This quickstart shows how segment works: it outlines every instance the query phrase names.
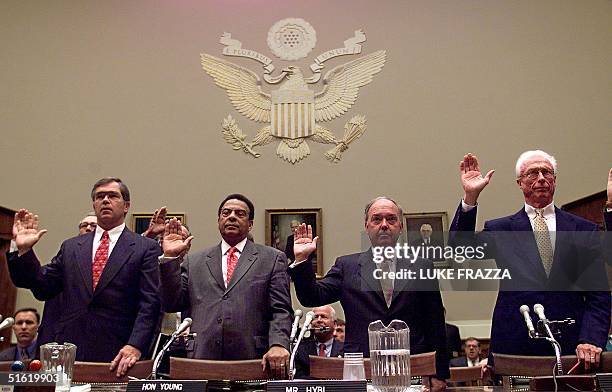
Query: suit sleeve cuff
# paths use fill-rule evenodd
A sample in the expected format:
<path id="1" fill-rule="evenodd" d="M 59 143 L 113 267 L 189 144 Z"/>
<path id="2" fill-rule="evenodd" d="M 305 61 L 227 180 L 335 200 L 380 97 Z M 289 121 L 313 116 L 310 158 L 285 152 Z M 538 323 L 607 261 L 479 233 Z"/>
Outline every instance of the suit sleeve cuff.
<path id="1" fill-rule="evenodd" d="M 471 205 L 467 204 L 462 198 L 461 203 L 461 208 L 463 212 L 468 212 L 476 208 L 477 204 L 475 205 Z"/>

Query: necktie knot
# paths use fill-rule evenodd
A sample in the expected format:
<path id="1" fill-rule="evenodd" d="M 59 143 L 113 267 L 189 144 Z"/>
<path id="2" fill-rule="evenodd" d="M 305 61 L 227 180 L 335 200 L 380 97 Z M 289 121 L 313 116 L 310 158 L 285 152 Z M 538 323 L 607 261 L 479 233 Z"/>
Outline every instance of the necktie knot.
<path id="1" fill-rule="evenodd" d="M 544 217 L 543 209 L 535 209 L 536 216 L 541 218 L 545 218 Z"/>
<path id="2" fill-rule="evenodd" d="M 108 231 L 104 231 L 101 238 L 103 240 L 108 240 L 109 238 L 109 236 Z"/>
<path id="3" fill-rule="evenodd" d="M 325 353 L 326 345 L 323 343 L 322 342 L 319 346 L 319 351 L 318 355 L 323 357 L 326 356 L 326 351 Z"/>

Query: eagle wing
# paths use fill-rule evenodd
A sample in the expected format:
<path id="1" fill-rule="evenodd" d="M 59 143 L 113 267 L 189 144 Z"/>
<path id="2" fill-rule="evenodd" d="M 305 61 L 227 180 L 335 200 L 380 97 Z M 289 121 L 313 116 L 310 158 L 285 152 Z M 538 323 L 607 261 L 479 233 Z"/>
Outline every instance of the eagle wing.
<path id="1" fill-rule="evenodd" d="M 270 122 L 271 102 L 270 95 L 265 93 L 261 90 L 260 79 L 256 74 L 248 69 L 210 55 L 202 53 L 201 58 L 202 67 L 214 80 L 216 84 L 226 90 L 229 98 L 234 107 L 242 114 L 252 120 L 259 122 Z"/>
<path id="2" fill-rule="evenodd" d="M 381 50 L 336 67 L 328 72 L 324 78 L 325 88 L 320 92 L 315 95 L 315 121 L 329 121 L 343 114 L 350 109 L 357 99 L 359 88 L 371 82 L 374 75 L 380 71 L 384 65 L 386 57 L 386 52 Z"/>

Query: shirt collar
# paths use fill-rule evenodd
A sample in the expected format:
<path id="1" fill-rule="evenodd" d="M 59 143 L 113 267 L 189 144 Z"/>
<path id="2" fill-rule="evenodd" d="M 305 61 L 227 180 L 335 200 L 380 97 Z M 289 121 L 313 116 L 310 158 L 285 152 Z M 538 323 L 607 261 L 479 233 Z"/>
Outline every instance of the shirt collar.
<path id="1" fill-rule="evenodd" d="M 317 340 L 317 346 L 319 346 L 321 344 L 325 344 L 326 348 L 326 349 L 330 347 L 333 343 L 334 337 L 333 339 L 333 335 L 330 339 L 324 342 L 321 342 Z"/>
<path id="2" fill-rule="evenodd" d="M 109 230 L 106 230 L 108 232 L 110 242 L 115 243 L 118 239 L 125 228 L 126 227 L 125 223 L 120 224 L 120 225 L 113 228 Z M 96 226 L 95 238 L 99 239 L 102 237 L 104 230 L 100 226 Z"/>
<path id="3" fill-rule="evenodd" d="M 554 201 L 548 205 L 543 208 L 543 216 L 545 220 L 549 217 L 555 216 L 555 212 Z M 525 208 L 524 206 L 525 211 L 530 219 L 532 220 L 535 218 L 536 214 L 536 208 L 533 207 L 525 203 Z"/>
<path id="4" fill-rule="evenodd" d="M 222 237 L 221 245 L 222 255 L 226 255 L 226 254 L 229 250 L 231 247 Z M 235 245 L 235 246 L 240 254 L 243 253 L 243 250 L 246 245 L 247 240 L 246 236 L 242 241 Z"/>

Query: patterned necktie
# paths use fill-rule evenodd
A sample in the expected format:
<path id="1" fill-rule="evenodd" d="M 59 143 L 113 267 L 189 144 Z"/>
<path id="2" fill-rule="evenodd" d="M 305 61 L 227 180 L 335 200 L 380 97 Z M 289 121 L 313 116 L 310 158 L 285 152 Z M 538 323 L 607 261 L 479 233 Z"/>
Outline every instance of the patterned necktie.
<path id="1" fill-rule="evenodd" d="M 109 236 L 107 231 L 104 231 L 98 248 L 95 254 L 92 268 L 93 282 L 93 286 L 94 290 L 95 290 L 108 259 L 109 247 Z"/>
<path id="2" fill-rule="evenodd" d="M 537 245 L 542 262 L 547 275 L 549 276 L 553 261 L 553 252 L 551 239 L 547 224 L 543 216 L 543 209 L 536 209 L 536 215 L 534 219 L 534 233 Z"/>
<path id="3" fill-rule="evenodd" d="M 322 357 L 326 357 L 326 355 L 325 348 L 326 348 L 325 344 L 321 343 L 319 346 L 319 349 L 318 356 Z"/>
<path id="4" fill-rule="evenodd" d="M 21 359 L 22 361 L 27 360 L 29 360 L 29 355 L 26 348 L 21 348 Z"/>
<path id="5" fill-rule="evenodd" d="M 393 293 L 393 280 L 388 277 L 388 273 L 390 272 L 390 260 L 386 260 L 381 263 L 381 269 L 383 273 L 383 277 L 381 280 L 381 286 L 386 303 L 389 308 L 391 305 Z"/>
<path id="6" fill-rule="evenodd" d="M 228 252 L 227 257 L 227 267 L 226 286 L 229 285 L 232 276 L 238 261 L 237 248 L 235 247 L 231 247 Z"/>

